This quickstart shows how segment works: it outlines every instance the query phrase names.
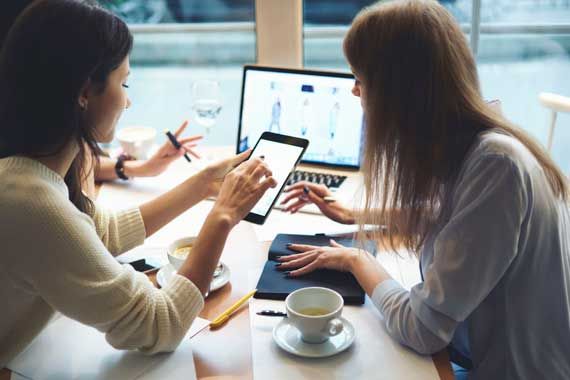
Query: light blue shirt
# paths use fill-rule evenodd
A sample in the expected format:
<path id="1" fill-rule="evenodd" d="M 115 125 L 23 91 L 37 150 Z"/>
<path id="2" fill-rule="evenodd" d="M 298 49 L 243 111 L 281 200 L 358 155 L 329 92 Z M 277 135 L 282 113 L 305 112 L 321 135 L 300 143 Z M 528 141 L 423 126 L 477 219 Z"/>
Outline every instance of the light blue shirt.
<path id="1" fill-rule="evenodd" d="M 466 157 L 450 200 L 443 206 L 446 218 L 428 237 L 421 253 L 424 282 L 416 285 L 408 293 L 394 280 L 383 281 L 375 289 L 371 298 L 385 318 L 387 329 L 395 339 L 421 353 L 430 354 L 443 349 L 451 342 L 455 349 L 470 356 L 473 364 L 469 379 L 570 379 L 570 215 L 568 206 L 554 196 L 543 171 L 532 154 L 518 140 L 496 133 L 482 134 Z"/>

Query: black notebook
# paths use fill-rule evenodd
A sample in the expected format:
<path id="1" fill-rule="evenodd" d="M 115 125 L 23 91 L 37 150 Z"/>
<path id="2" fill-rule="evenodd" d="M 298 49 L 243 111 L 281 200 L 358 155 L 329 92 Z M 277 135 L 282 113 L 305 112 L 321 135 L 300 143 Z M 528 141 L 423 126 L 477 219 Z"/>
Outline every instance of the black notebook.
<path id="1" fill-rule="evenodd" d="M 330 237 L 323 235 L 304 235 L 278 234 L 272 243 L 269 250 L 269 256 L 257 285 L 257 291 L 254 297 L 264 299 L 284 300 L 290 293 L 300 288 L 316 286 L 330 288 L 341 294 L 346 304 L 363 304 L 366 295 L 352 274 L 344 272 L 322 269 L 303 276 L 292 278 L 285 277 L 284 272 L 279 270 L 274 266 L 277 262 L 276 257 L 296 254 L 287 248 L 288 243 L 304 244 L 320 246 L 328 246 Z M 334 238 L 338 243 L 348 247 L 357 246 L 358 242 L 352 239 L 342 238 Z M 373 241 L 366 241 L 364 249 L 376 256 L 376 247 Z"/>

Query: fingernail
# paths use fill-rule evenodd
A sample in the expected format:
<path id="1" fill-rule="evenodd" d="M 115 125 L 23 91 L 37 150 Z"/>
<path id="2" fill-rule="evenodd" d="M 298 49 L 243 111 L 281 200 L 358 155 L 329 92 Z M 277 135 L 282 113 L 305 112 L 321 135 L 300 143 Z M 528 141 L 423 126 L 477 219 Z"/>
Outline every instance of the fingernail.
<path id="1" fill-rule="evenodd" d="M 290 273 L 292 272 L 290 271 L 286 271 L 288 272 L 284 272 L 284 277 L 289 278 L 291 277 Z"/>
<path id="2" fill-rule="evenodd" d="M 282 256 L 276 256 L 275 259 L 279 260 L 279 258 L 280 260 Z"/>
<path id="3" fill-rule="evenodd" d="M 258 156 L 261 158 L 259 159 L 263 159 L 261 160 L 265 159 L 265 156 L 263 155 Z"/>
<path id="4" fill-rule="evenodd" d="M 276 262 L 275 267 L 279 267 L 283 264 L 281 263 L 277 263 Z"/>
<path id="5" fill-rule="evenodd" d="M 310 190 L 307 186 L 305 186 L 303 187 L 303 191 L 305 194 L 309 194 Z"/>
<path id="6" fill-rule="evenodd" d="M 291 243 L 287 243 L 286 246 L 289 247 L 293 244 Z"/>

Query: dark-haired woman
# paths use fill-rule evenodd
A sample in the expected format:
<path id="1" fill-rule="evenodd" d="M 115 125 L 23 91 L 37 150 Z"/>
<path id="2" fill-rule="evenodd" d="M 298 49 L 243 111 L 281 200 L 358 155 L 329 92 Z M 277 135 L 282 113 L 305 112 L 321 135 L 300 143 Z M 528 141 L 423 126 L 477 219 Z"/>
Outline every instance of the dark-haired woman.
<path id="1" fill-rule="evenodd" d="M 449 346 L 450 358 L 469 372 L 469 379 L 569 379 L 570 375 L 570 224 L 567 180 L 540 146 L 519 129 L 497 115 L 486 105 L 481 96 L 475 62 L 460 28 L 449 13 L 434 0 L 393 1 L 367 9 L 356 17 L 344 41 L 344 52 L 356 78 L 353 94 L 360 97 L 367 123 L 364 162 L 366 207 L 357 213 L 336 202 L 328 203 L 322 198 L 331 195 L 325 187 L 302 183 L 289 188 L 288 209 L 294 212 L 308 202 L 315 202 L 326 216 L 344 223 L 369 223 L 388 226 L 388 241 L 394 246 L 397 235 L 407 248 L 419 256 L 423 281 L 408 292 L 400 286 L 369 253 L 334 245 L 330 247 L 292 246 L 299 254 L 283 258 L 281 267 L 295 277 L 322 267 L 351 271 L 383 315 L 389 333 L 396 339 L 420 353 L 431 354 Z"/>
<path id="2" fill-rule="evenodd" d="M 203 295 L 207 289 L 229 232 L 247 213 L 267 189 L 276 184 L 268 168 L 259 158 L 243 163 L 246 153 L 208 167 L 169 192 L 139 207 L 114 213 L 102 210 L 84 195 L 80 183 L 87 169 L 82 161 L 84 147 L 97 151 L 97 142 L 110 142 L 118 119 L 130 103 L 126 92 L 132 36 L 123 22 L 91 1 L 67 0 L 37 0 L 24 11 L 11 28 L 0 55 L 0 212 L 0 297 L 4 305 L 0 322 L 0 368 L 20 352 L 43 328 L 56 311 L 103 331 L 112 346 L 151 353 L 174 350 L 203 306 Z M 197 202 L 216 194 L 217 200 L 203 225 L 191 255 L 168 286 L 160 290 L 155 289 L 145 276 L 117 263 L 113 256 L 140 244 L 150 235 Z"/>

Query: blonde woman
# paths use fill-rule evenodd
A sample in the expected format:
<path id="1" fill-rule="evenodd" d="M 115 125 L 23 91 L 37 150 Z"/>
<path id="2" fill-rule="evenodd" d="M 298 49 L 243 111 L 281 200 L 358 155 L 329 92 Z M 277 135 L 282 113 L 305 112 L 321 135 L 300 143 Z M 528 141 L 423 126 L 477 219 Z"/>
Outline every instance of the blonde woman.
<path id="1" fill-rule="evenodd" d="M 540 146 L 523 132 L 493 112 L 482 99 L 475 62 L 460 27 L 446 10 L 435 1 L 410 0 L 386 3 L 363 10 L 355 19 L 344 41 L 344 52 L 356 78 L 353 93 L 360 97 L 367 121 L 364 160 L 366 207 L 357 213 L 336 202 L 327 204 L 323 198 L 330 194 L 325 187 L 302 183 L 290 187 L 287 210 L 294 212 L 312 201 L 329 217 L 343 223 L 372 223 L 388 226 L 388 242 L 394 249 L 398 240 L 419 256 L 423 282 L 405 291 L 369 253 L 340 246 L 332 241 L 332 247 L 291 246 L 298 254 L 282 258 L 281 267 L 295 277 L 320 268 L 345 270 L 353 273 L 384 317 L 387 329 L 394 338 L 422 354 L 430 354 L 448 347 L 452 361 L 460 365 L 455 373 L 474 379 L 569 379 L 570 372 L 570 217 L 567 205 L 568 185 L 564 176 Z"/>

